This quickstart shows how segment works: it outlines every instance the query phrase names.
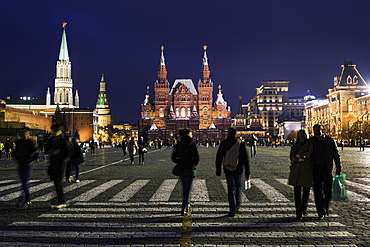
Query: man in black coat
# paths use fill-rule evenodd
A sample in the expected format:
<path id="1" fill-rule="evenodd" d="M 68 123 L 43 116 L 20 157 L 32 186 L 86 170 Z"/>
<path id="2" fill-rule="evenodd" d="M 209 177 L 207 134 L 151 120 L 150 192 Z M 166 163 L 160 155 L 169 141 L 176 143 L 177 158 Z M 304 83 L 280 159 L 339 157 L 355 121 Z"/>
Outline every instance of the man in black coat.
<path id="1" fill-rule="evenodd" d="M 225 158 L 226 152 L 232 148 L 235 144 L 239 145 L 239 152 L 236 166 L 235 170 L 230 170 L 224 166 L 224 171 L 226 178 L 227 182 L 228 194 L 229 208 L 230 210 L 228 214 L 229 217 L 233 217 L 238 211 L 241 205 L 241 199 L 242 187 L 241 189 L 243 169 L 245 174 L 246 180 L 250 180 L 250 173 L 249 156 L 244 142 L 236 143 L 239 142 L 237 137 L 236 139 L 236 129 L 232 128 L 228 128 L 228 138 L 222 141 L 216 155 L 216 175 L 221 177 L 221 168 Z"/>
<path id="2" fill-rule="evenodd" d="M 55 187 L 58 200 L 58 205 L 52 205 L 52 208 L 62 208 L 67 207 L 66 201 L 65 201 L 63 193 L 63 188 L 62 181 L 66 166 L 66 162 L 69 158 L 70 153 L 70 146 L 68 141 L 62 136 L 63 132 L 63 126 L 56 124 L 52 124 L 51 128 L 53 135 L 49 140 L 47 144 L 47 148 L 46 153 L 50 155 L 50 164 L 48 168 L 48 172 L 50 177 L 54 182 Z"/>
<path id="3" fill-rule="evenodd" d="M 336 174 L 340 176 L 341 168 L 340 157 L 336 143 L 332 138 L 327 136 L 323 134 L 323 128 L 319 123 L 313 126 L 314 136 L 310 140 L 313 146 L 313 152 L 311 157 L 313 173 L 314 187 L 314 193 L 316 209 L 320 219 L 322 219 L 329 214 L 329 208 L 332 195 L 333 175 L 332 177 L 333 165 L 333 160 L 336 167 Z"/>

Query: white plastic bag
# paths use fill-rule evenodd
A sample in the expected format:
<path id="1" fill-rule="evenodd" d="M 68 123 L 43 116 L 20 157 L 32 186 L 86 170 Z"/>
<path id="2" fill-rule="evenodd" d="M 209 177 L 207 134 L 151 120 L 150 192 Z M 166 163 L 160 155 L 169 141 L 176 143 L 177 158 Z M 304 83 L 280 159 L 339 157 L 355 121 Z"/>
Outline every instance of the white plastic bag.
<path id="1" fill-rule="evenodd" d="M 245 180 L 245 190 L 249 190 L 251 188 L 251 184 L 250 180 Z"/>

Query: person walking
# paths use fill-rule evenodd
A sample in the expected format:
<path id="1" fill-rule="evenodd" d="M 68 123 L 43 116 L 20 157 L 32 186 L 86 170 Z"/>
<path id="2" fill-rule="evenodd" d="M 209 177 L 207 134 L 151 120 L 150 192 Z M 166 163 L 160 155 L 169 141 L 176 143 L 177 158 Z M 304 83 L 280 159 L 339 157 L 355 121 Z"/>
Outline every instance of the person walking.
<path id="1" fill-rule="evenodd" d="M 132 137 L 128 144 L 128 151 L 130 156 L 131 164 L 131 165 L 134 164 L 134 156 L 136 153 L 138 149 L 138 147 L 133 137 Z"/>
<path id="2" fill-rule="evenodd" d="M 332 197 L 332 192 L 333 178 L 332 174 L 333 170 L 333 160 L 336 168 L 336 174 L 340 175 L 342 170 L 339 152 L 335 141 L 330 137 L 326 136 L 323 132 L 323 127 L 319 124 L 313 125 L 314 136 L 310 140 L 313 146 L 313 152 L 311 158 L 313 172 L 314 190 L 315 203 L 317 212 L 320 220 L 329 215 L 330 202 Z"/>
<path id="3" fill-rule="evenodd" d="M 31 204 L 31 198 L 29 190 L 29 181 L 32 174 L 33 168 L 33 161 L 37 160 L 38 154 L 37 149 L 34 141 L 30 139 L 30 129 L 26 127 L 21 130 L 21 139 L 17 140 L 13 154 L 18 164 L 18 174 L 21 181 L 23 192 L 23 200 L 20 205 L 27 205 Z"/>
<path id="4" fill-rule="evenodd" d="M 252 136 L 250 138 L 250 145 L 251 153 L 251 157 L 256 157 L 257 147 L 258 138 L 254 135 L 256 134 L 252 134 Z"/>
<path id="5" fill-rule="evenodd" d="M 297 139 L 296 143 L 292 145 L 290 153 L 290 157 L 291 163 L 288 184 L 294 186 L 294 196 L 296 212 L 296 216 L 298 220 L 302 220 L 302 216 L 305 216 L 307 213 L 307 204 L 308 204 L 310 188 L 313 187 L 313 178 L 311 166 L 311 156 L 313 149 L 312 145 L 309 140 L 308 132 L 304 129 L 300 129 L 297 134 Z"/>
<path id="6" fill-rule="evenodd" d="M 68 174 L 67 182 L 71 183 L 72 182 L 80 183 L 79 177 L 80 173 L 80 164 L 85 162 L 84 161 L 84 156 L 82 151 L 82 147 L 80 145 L 80 141 L 78 137 L 73 137 L 72 140 L 73 149 L 73 153 L 70 157 L 69 164 L 67 167 L 66 173 Z M 75 178 L 73 180 L 73 175 L 72 171 L 73 169 L 75 174 Z"/>
<path id="7" fill-rule="evenodd" d="M 7 160 L 11 160 L 12 154 L 12 142 L 11 142 L 9 137 L 7 137 L 4 145 L 4 148 L 6 155 Z"/>
<path id="8" fill-rule="evenodd" d="M 58 200 L 58 204 L 50 206 L 53 208 L 63 208 L 68 206 L 64 198 L 62 181 L 65 170 L 66 162 L 68 159 L 70 153 L 68 141 L 62 136 L 63 132 L 63 127 L 58 124 L 54 124 L 50 127 L 53 134 L 48 141 L 46 148 L 47 148 L 46 153 L 50 155 L 50 164 L 48 168 L 48 173 L 51 180 L 53 180 Z"/>
<path id="9" fill-rule="evenodd" d="M 173 162 L 182 166 L 182 171 L 180 175 L 180 179 L 182 184 L 182 195 L 183 197 L 181 211 L 181 215 L 185 215 L 189 212 L 190 208 L 189 200 L 193 182 L 196 175 L 196 167 L 199 162 L 199 156 L 196 144 L 192 141 L 191 133 L 189 129 L 182 129 L 179 131 L 180 141 L 174 146 L 171 158 Z"/>
<path id="10" fill-rule="evenodd" d="M 250 173 L 249 156 L 246 148 L 245 143 L 236 138 L 236 128 L 228 128 L 228 136 L 225 140 L 221 142 L 216 155 L 216 175 L 221 177 L 221 169 L 223 164 L 223 169 L 226 177 L 228 194 L 229 210 L 228 217 L 234 217 L 239 210 L 241 206 L 241 199 L 242 187 L 241 189 L 243 169 L 245 176 L 246 180 L 250 180 Z"/>
<path id="11" fill-rule="evenodd" d="M 144 139 L 141 135 L 140 138 L 138 142 L 138 149 L 139 161 L 139 165 L 144 165 L 144 155 L 146 151 L 147 153 L 146 144 Z"/>

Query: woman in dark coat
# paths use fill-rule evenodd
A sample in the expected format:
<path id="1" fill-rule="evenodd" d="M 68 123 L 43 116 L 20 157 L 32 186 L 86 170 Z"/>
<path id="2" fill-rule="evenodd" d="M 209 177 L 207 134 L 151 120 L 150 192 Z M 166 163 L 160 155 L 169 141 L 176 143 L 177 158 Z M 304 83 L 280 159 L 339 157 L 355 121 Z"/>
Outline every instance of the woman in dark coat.
<path id="1" fill-rule="evenodd" d="M 303 215 L 306 215 L 310 189 L 313 185 L 313 177 L 310 160 L 313 149 L 312 145 L 309 140 L 307 130 L 302 129 L 298 131 L 297 137 L 297 141 L 291 148 L 290 157 L 291 163 L 288 184 L 294 186 L 294 196 L 296 211 L 297 220 L 301 220 Z M 301 193 L 303 188 L 303 194 Z"/>
<path id="2" fill-rule="evenodd" d="M 199 162 L 199 156 L 196 145 L 192 140 L 189 129 L 181 129 L 179 132 L 180 137 L 180 141 L 175 145 L 171 158 L 174 163 L 182 165 L 183 168 L 180 177 L 182 183 L 183 191 L 183 198 L 181 212 L 181 216 L 187 213 L 189 209 L 189 199 L 193 181 L 196 175 L 196 167 Z"/>

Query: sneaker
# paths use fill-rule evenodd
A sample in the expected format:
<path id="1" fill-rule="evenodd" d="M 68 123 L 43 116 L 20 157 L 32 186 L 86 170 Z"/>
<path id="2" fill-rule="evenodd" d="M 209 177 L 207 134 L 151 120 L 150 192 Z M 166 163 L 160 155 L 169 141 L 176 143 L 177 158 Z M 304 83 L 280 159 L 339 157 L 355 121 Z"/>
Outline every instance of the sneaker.
<path id="1" fill-rule="evenodd" d="M 77 183 L 79 183 L 81 181 L 77 179 L 77 180 L 74 181 Z"/>

